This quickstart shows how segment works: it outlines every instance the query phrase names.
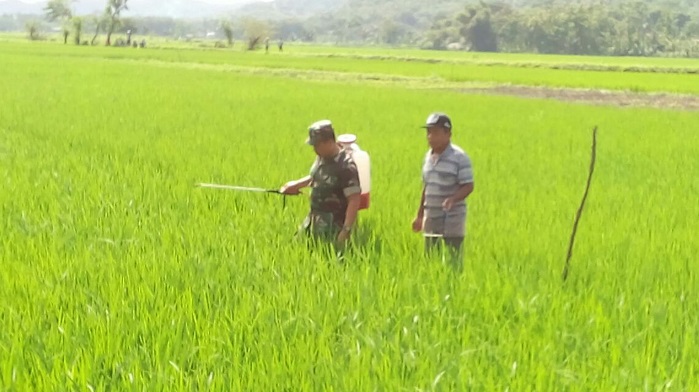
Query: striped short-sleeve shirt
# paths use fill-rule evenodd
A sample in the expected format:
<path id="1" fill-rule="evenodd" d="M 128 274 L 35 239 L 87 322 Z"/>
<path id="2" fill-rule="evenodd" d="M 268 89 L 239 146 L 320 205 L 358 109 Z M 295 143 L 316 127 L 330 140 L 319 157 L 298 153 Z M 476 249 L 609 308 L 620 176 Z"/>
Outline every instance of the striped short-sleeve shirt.
<path id="1" fill-rule="evenodd" d="M 425 215 L 428 219 L 445 215 L 442 206 L 445 199 L 455 194 L 460 187 L 474 181 L 471 159 L 462 149 L 450 143 L 440 155 L 433 155 L 431 150 L 426 154 L 422 171 L 422 176 L 425 187 Z M 448 212 L 450 216 L 466 215 L 466 203 L 464 199 L 453 205 L 452 211 Z"/>

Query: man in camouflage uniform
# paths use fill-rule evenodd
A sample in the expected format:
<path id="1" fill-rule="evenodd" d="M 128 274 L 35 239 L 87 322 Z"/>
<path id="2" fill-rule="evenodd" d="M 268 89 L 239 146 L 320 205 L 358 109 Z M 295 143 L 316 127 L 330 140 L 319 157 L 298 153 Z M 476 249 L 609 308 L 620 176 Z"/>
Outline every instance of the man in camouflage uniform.
<path id="1" fill-rule="evenodd" d="M 302 229 L 317 238 L 329 241 L 335 241 L 339 245 L 343 245 L 348 241 L 359 210 L 361 192 L 357 168 L 349 152 L 340 148 L 335 139 L 335 134 L 332 124 L 329 120 L 321 120 L 311 125 L 308 130 L 309 134 L 307 144 L 312 145 L 317 155 L 316 159 L 310 170 L 310 175 L 298 180 L 289 182 L 282 187 L 280 191 L 286 194 L 298 194 L 303 187 L 311 186 L 311 210 L 303 224 Z"/>

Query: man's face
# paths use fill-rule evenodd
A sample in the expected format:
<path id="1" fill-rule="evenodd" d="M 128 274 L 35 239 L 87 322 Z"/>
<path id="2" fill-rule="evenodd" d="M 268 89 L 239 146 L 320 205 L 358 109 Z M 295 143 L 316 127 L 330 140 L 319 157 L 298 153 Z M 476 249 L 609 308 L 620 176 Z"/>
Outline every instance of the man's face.
<path id="1" fill-rule="evenodd" d="M 427 138 L 429 146 L 433 149 L 440 149 L 447 146 L 450 141 L 451 133 L 449 130 L 440 126 L 431 126 L 427 128 Z"/>
<path id="2" fill-rule="evenodd" d="M 335 152 L 335 148 L 336 142 L 331 139 L 329 140 L 325 140 L 317 142 L 313 146 L 315 153 L 319 156 L 323 158 L 328 158 L 333 156 Z"/>

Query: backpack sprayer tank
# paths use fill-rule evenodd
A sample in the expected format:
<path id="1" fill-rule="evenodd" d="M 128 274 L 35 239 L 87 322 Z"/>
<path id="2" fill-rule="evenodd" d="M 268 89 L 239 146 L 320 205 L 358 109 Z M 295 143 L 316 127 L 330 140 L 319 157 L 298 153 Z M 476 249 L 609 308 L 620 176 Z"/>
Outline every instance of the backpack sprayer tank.
<path id="1" fill-rule="evenodd" d="M 360 148 L 356 142 L 357 140 L 357 136 L 353 134 L 345 134 L 338 136 L 337 142 L 345 150 L 350 152 L 357 167 L 359 178 L 361 191 L 360 206 L 359 210 L 368 209 L 370 204 L 370 188 L 371 184 L 370 169 L 370 158 L 368 153 Z"/>

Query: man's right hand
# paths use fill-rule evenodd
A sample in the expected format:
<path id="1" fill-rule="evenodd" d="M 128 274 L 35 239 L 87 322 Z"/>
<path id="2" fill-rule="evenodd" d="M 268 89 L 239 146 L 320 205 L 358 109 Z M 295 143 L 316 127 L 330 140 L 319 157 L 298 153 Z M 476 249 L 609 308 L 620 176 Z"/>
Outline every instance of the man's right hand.
<path id="1" fill-rule="evenodd" d="M 419 214 L 415 219 L 412 224 L 412 228 L 414 232 L 418 232 L 422 231 L 423 227 L 423 216 L 419 216 Z"/>
<path id="2" fill-rule="evenodd" d="M 281 194 L 292 195 L 298 195 L 300 192 L 300 184 L 296 181 L 291 181 L 282 186 L 280 190 Z"/>

